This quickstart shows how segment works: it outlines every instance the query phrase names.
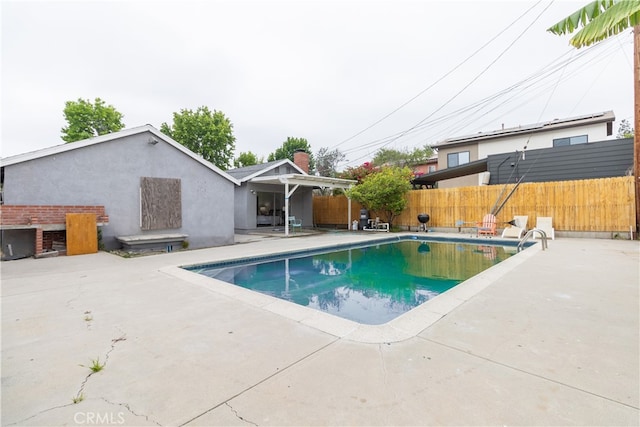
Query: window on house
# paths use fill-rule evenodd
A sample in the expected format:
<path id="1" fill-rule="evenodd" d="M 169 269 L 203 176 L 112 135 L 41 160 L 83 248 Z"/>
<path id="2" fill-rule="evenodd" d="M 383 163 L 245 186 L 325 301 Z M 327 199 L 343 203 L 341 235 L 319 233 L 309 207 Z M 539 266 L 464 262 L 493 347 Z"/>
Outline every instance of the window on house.
<path id="1" fill-rule="evenodd" d="M 583 144 L 588 142 L 588 135 L 581 135 L 579 136 L 575 136 L 563 138 L 559 138 L 553 139 L 553 146 L 555 147 L 573 145 L 579 144 Z"/>
<path id="2" fill-rule="evenodd" d="M 463 152 L 453 153 L 449 153 L 447 156 L 447 160 L 448 167 L 453 167 L 469 163 L 470 159 L 470 154 L 468 150 Z"/>
<path id="3" fill-rule="evenodd" d="M 428 167 L 428 171 L 426 172 L 431 173 L 436 171 L 436 166 L 434 165 L 429 165 Z"/>

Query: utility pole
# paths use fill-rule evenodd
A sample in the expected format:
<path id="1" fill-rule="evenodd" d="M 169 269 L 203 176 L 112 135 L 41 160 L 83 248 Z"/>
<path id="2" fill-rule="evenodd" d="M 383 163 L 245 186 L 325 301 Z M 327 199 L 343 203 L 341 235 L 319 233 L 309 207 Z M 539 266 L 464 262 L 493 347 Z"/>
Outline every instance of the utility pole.
<path id="1" fill-rule="evenodd" d="M 635 25 L 634 28 L 634 173 L 635 201 L 636 239 L 640 239 L 639 235 L 640 231 L 640 25 Z"/>

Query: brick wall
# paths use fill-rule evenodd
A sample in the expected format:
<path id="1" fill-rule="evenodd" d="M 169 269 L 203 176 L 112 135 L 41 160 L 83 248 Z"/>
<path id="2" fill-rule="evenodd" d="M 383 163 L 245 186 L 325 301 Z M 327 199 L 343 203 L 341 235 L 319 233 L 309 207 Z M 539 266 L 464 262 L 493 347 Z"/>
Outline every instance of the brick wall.
<path id="1" fill-rule="evenodd" d="M 104 206 L 90 205 L 2 205 L 0 208 L 0 226 L 14 226 L 29 225 L 35 228 L 35 254 L 37 256 L 43 253 L 45 248 L 50 250 L 52 245 L 54 236 L 45 236 L 41 225 L 66 224 L 66 213 L 95 213 L 97 222 L 102 223 L 107 223 L 109 219 L 105 212 Z"/>
<path id="2" fill-rule="evenodd" d="M 35 254 L 38 255 L 44 252 L 43 244 L 43 232 L 42 228 L 39 227 L 34 230 L 36 231 L 35 238 Z"/>
<path id="3" fill-rule="evenodd" d="M 63 245 L 63 247 L 66 243 L 66 231 L 62 230 L 63 231 L 43 231 L 43 250 L 54 250 L 54 244 Z"/>
<path id="4" fill-rule="evenodd" d="M 294 152 L 294 163 L 306 173 L 309 173 L 309 154 L 302 150 L 298 150 Z"/>
<path id="5" fill-rule="evenodd" d="M 108 216 L 106 216 L 104 206 L 63 205 L 2 205 L 0 208 L 0 225 L 26 225 L 49 224 L 66 224 L 66 213 L 95 213 L 97 217 L 97 222 L 108 222 Z"/>

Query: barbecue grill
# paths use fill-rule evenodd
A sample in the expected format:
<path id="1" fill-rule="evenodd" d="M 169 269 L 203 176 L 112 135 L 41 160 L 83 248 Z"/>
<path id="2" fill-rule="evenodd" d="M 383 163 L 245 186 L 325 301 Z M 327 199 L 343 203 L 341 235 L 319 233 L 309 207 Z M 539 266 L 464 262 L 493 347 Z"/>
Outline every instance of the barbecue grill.
<path id="1" fill-rule="evenodd" d="M 417 217 L 418 221 L 420 222 L 420 226 L 419 231 L 423 231 L 427 232 L 427 223 L 430 219 L 429 215 L 425 213 L 419 213 Z"/>

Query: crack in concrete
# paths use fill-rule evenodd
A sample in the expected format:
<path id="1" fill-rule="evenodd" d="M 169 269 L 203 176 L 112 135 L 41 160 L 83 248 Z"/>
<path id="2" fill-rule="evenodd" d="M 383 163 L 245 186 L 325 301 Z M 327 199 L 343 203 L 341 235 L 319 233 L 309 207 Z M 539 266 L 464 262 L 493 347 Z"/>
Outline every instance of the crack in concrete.
<path id="1" fill-rule="evenodd" d="M 118 338 L 111 339 L 111 347 L 105 355 L 105 359 L 102 367 L 104 368 L 107 364 L 110 354 L 115 350 L 115 346 L 118 342 L 126 340 L 126 334 L 124 334 Z M 84 389 L 90 377 L 96 373 L 96 371 L 91 371 L 85 378 L 82 382 L 80 388 L 77 393 L 75 398 L 79 401 L 83 400 L 83 395 Z"/>
<path id="2" fill-rule="evenodd" d="M 493 364 L 500 366 L 532 376 L 566 387 L 612 402 L 634 409 L 638 410 L 640 407 L 635 406 L 621 401 L 617 399 L 602 395 L 580 387 L 558 380 L 549 377 L 541 374 L 511 365 L 507 363 L 498 361 L 482 355 L 473 353 L 469 350 L 464 349 L 429 338 L 419 337 L 421 339 L 452 350 L 462 353 L 471 357 L 481 359 L 485 361 L 484 363 Z"/>
<path id="3" fill-rule="evenodd" d="M 12 423 L 6 424 L 6 426 L 21 425 L 27 421 L 34 418 L 51 411 L 58 409 L 64 408 L 69 406 L 76 405 L 73 403 L 68 403 L 70 404 L 61 405 L 50 408 L 45 409 L 40 411 L 33 415 L 28 417 L 21 420 L 16 421 Z"/>
<path id="4" fill-rule="evenodd" d="M 91 323 L 93 319 L 93 318 L 92 314 L 90 310 L 85 310 L 84 313 L 84 320 L 86 324 L 87 330 L 91 330 Z"/>
<path id="5" fill-rule="evenodd" d="M 77 293 L 75 297 L 68 299 L 65 303 L 65 307 L 71 309 L 75 309 L 76 307 L 72 304 L 81 298 L 86 292 L 84 288 L 84 283 L 77 283 L 69 286 L 77 286 Z M 81 276 L 81 278 L 85 278 L 87 276 Z"/>
<path id="6" fill-rule="evenodd" d="M 101 397 L 102 400 L 110 405 L 125 407 L 128 412 L 137 417 L 144 417 L 146 421 L 152 422 L 153 423 L 159 426 L 163 425 L 148 416 L 148 415 L 136 413 L 135 411 L 131 409 L 130 405 L 127 403 L 122 403 L 112 402 L 107 399 L 103 397 Z"/>
<path id="7" fill-rule="evenodd" d="M 225 401 L 218 404 L 195 416 L 181 424 L 178 426 L 180 427 L 184 426 L 192 422 L 210 412 L 223 405 L 223 404 L 228 405 L 229 401 L 245 393 L 246 392 L 255 388 L 278 375 L 279 375 L 296 365 L 329 347 L 335 343 L 340 341 L 340 338 L 336 337 L 336 338 L 308 354 L 305 355 L 299 359 L 295 360 L 288 365 L 267 376 L 225 400 Z M 245 420 L 242 421 L 251 422 Z"/>
<path id="8" fill-rule="evenodd" d="M 383 344 L 378 344 L 378 349 L 380 357 L 382 370 L 383 374 L 384 383 L 388 385 L 388 375 L 385 363 L 384 356 L 382 348 Z"/>
<path id="9" fill-rule="evenodd" d="M 15 422 L 7 424 L 7 426 L 21 424 L 27 421 L 50 411 L 78 404 L 84 399 L 83 392 L 89 378 L 97 372 L 92 372 L 88 374 L 82 382 L 79 390 L 74 399 L 74 402 L 68 404 L 60 405 L 42 410 L 31 416 Z M 118 342 L 126 340 L 126 335 L 119 327 L 118 330 L 123 333 L 120 337 L 112 339 L 111 347 L 105 355 L 105 361 L 103 366 L 106 366 L 110 353 L 115 350 L 115 346 Z M 79 298 L 80 295 L 67 301 L 65 305 L 69 308 L 75 309 L 71 304 L 71 303 Z M 85 311 L 85 315 L 90 314 L 90 311 Z"/>
<path id="10" fill-rule="evenodd" d="M 237 411 L 227 402 L 225 402 L 225 405 L 228 406 L 237 418 L 242 421 L 250 424 L 256 426 L 258 426 L 258 424 L 249 420 L 246 419 L 239 415 Z"/>
<path id="11" fill-rule="evenodd" d="M 83 392 L 85 387 L 88 380 L 92 375 L 97 372 L 92 372 L 88 374 L 82 382 L 79 390 L 74 399 L 75 401 L 71 403 L 63 405 L 60 405 L 42 410 L 31 416 L 15 422 L 7 424 L 7 426 L 14 425 L 18 425 L 23 423 L 31 419 L 53 410 L 59 409 L 78 404 L 84 399 Z M 105 357 L 105 361 L 103 365 L 105 367 L 109 357 L 110 353 L 114 350 L 116 345 L 118 342 L 126 340 L 126 334 L 122 333 L 124 334 L 118 338 L 112 339 L 111 349 L 106 353 Z M 156 421 L 150 420 L 154 423 Z M 133 411 L 129 411 L 135 414 L 136 415 Z M 128 408 L 129 410 L 128 406 L 124 406 Z"/>

